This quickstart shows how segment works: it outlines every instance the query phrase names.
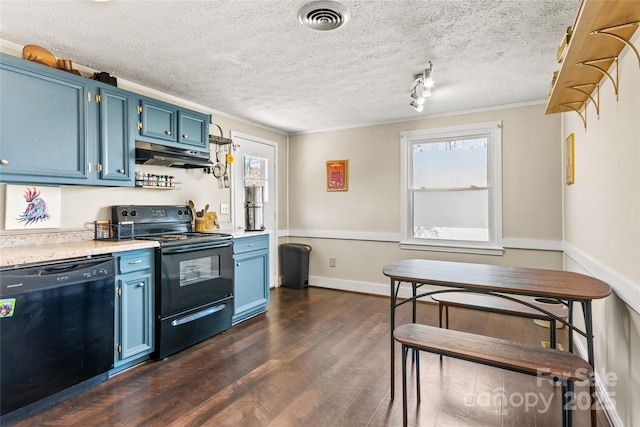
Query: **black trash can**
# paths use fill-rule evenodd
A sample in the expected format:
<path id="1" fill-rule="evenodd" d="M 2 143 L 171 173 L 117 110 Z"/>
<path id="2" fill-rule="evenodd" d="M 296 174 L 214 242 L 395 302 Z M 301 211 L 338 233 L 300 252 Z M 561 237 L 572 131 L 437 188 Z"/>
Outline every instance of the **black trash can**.
<path id="1" fill-rule="evenodd" d="M 308 244 L 281 244 L 279 248 L 280 250 L 280 266 L 282 277 L 282 281 L 281 285 L 288 288 L 297 289 L 303 289 L 308 287 L 309 269 L 309 255 L 311 248 Z"/>

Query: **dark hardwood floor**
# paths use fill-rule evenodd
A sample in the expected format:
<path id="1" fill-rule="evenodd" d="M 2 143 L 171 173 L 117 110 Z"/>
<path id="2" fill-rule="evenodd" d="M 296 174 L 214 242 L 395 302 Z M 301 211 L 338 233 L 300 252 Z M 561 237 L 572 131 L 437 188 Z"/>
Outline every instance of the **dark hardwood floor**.
<path id="1" fill-rule="evenodd" d="M 25 419 L 12 423 L 10 427 L 29 426 L 278 426 L 402 426 L 402 414 L 400 350 L 396 349 L 396 400 L 390 401 L 389 366 L 389 298 L 314 288 L 299 290 L 279 288 L 272 291 L 268 313 L 250 319 L 215 337 L 159 362 L 149 362 L 114 376 L 108 381 Z M 410 389 L 409 424 L 415 426 L 561 426 L 559 388 L 545 382 L 538 386 L 536 378 L 448 358 L 440 362 L 437 355 L 421 353 L 422 401 L 417 406 L 414 386 Z M 530 320 L 470 310 L 450 308 L 450 323 L 452 328 L 532 343 L 548 340 L 548 329 L 537 326 Z M 437 305 L 419 304 L 418 312 L 421 323 L 437 325 Z M 574 412 L 574 426 L 589 426 L 589 410 L 582 409 Z M 410 307 L 404 306 L 398 312 L 400 323 L 410 321 Z M 609 427 L 603 411 L 598 410 L 598 426 Z M 558 335 L 559 342 L 566 346 L 566 332 L 563 328 Z M 588 393 L 588 387 L 576 385 L 576 393 Z"/>

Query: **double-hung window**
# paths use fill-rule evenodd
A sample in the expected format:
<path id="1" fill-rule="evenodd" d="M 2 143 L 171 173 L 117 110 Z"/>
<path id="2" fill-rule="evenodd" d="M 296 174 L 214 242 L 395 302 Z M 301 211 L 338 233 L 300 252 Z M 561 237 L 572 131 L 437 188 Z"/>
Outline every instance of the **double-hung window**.
<path id="1" fill-rule="evenodd" d="M 501 206 L 501 122 L 490 122 L 470 125 L 402 132 L 401 137 L 401 160 L 402 177 L 401 182 L 402 248 L 497 254 L 502 254 L 501 241 L 502 228 Z"/>

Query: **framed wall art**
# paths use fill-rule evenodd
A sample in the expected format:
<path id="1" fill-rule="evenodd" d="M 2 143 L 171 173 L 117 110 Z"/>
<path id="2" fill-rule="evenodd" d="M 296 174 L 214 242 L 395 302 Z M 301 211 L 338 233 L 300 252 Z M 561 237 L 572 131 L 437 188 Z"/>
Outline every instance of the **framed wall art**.
<path id="1" fill-rule="evenodd" d="M 348 160 L 331 160 L 326 162 L 326 191 L 348 191 Z"/>
<path id="2" fill-rule="evenodd" d="M 53 228 L 60 228 L 61 208 L 61 190 L 59 187 L 37 186 L 7 185 L 6 190 L 5 217 L 5 230 L 15 230 L 19 229 L 23 230 Z"/>
<path id="3" fill-rule="evenodd" d="M 574 183 L 574 171 L 575 173 L 574 164 L 574 134 L 572 133 L 565 139 L 565 181 L 568 186 Z"/>

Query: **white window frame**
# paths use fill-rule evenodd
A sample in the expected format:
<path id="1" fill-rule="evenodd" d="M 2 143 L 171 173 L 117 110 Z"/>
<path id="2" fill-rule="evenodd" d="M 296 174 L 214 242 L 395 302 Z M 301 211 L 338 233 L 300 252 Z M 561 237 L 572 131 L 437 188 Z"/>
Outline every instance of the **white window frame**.
<path id="1" fill-rule="evenodd" d="M 401 132 L 401 240 L 400 245 L 401 249 L 424 250 L 499 255 L 503 255 L 502 237 L 502 121 L 497 121 L 474 124 Z M 409 187 L 412 175 L 411 164 L 412 166 L 413 145 L 421 143 L 480 136 L 488 137 L 487 182 L 489 193 L 489 239 L 485 242 L 454 240 L 413 238 L 413 191 Z"/>

